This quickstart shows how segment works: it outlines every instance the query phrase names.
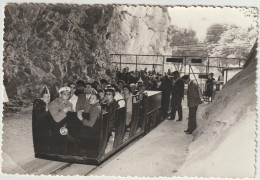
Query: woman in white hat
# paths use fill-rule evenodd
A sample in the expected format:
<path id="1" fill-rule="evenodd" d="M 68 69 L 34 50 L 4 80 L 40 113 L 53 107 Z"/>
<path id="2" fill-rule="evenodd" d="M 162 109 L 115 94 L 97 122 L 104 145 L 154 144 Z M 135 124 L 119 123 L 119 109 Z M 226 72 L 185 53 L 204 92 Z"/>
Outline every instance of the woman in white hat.
<path id="1" fill-rule="evenodd" d="M 55 121 L 58 122 L 59 122 L 65 118 L 67 114 L 68 111 L 73 111 L 73 106 L 71 102 L 69 102 L 69 100 L 71 95 L 70 91 L 72 90 L 68 87 L 63 87 L 59 89 L 59 91 L 60 97 L 56 99 L 49 104 L 49 109 L 50 113 Z"/>

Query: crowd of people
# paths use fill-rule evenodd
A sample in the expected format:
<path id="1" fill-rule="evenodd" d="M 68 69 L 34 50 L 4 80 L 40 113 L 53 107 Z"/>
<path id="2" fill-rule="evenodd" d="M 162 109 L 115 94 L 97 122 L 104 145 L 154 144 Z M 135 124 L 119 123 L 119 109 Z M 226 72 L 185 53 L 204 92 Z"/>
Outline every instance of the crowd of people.
<path id="1" fill-rule="evenodd" d="M 109 81 L 106 79 L 101 79 L 92 83 L 81 80 L 74 82 L 69 82 L 58 90 L 59 95 L 57 98 L 50 102 L 50 94 L 49 89 L 45 87 L 39 99 L 35 100 L 34 105 L 34 110 L 38 113 L 43 115 L 48 113 L 53 117 L 54 121 L 59 122 L 63 120 L 69 111 L 76 112 L 79 120 L 86 126 L 93 127 L 98 117 L 102 111 L 108 112 L 109 126 L 109 134 L 112 135 L 115 128 L 116 110 L 119 107 L 126 107 L 126 129 L 130 129 L 132 110 L 132 105 L 135 100 L 132 96 L 137 96 L 141 100 L 147 97 L 145 90 L 162 91 L 161 112 L 163 117 L 171 120 L 175 119 L 176 112 L 178 112 L 178 121 L 182 121 L 182 100 L 184 96 L 184 83 L 188 83 L 188 107 L 190 108 L 189 123 L 188 129 L 185 133 L 189 134 L 196 129 L 196 111 L 198 106 L 201 102 L 197 84 L 190 80 L 189 76 L 184 76 L 181 78 L 178 71 L 171 73 L 169 70 L 164 76 L 154 71 L 147 72 L 147 68 L 141 71 L 129 72 L 129 68 L 124 68 L 123 71 L 117 71 L 115 80 Z M 171 112 L 169 118 L 168 109 L 169 111 L 170 98 L 171 100 Z"/>
<path id="2" fill-rule="evenodd" d="M 71 82 L 67 83 L 62 87 L 58 90 L 58 96 L 52 102 L 50 92 L 47 86 L 43 88 L 40 98 L 36 99 L 34 103 L 34 114 L 38 114 L 37 118 L 44 118 L 47 114 L 51 115 L 55 122 L 60 122 L 66 117 L 68 112 L 77 112 L 77 118 L 81 121 L 83 125 L 93 127 L 97 119 L 102 112 L 108 112 L 109 128 L 109 134 L 114 136 L 113 132 L 115 128 L 116 111 L 118 107 L 126 107 L 126 129 L 130 129 L 131 120 L 132 112 L 132 106 L 133 102 L 137 99 L 143 99 L 147 97 L 145 91 L 147 87 L 143 82 L 141 76 L 136 83 L 127 81 L 127 83 L 121 78 L 119 76 L 117 83 L 109 81 L 105 79 L 100 79 L 99 81 L 89 82 L 84 82 L 83 80 L 79 80 L 75 82 Z"/>

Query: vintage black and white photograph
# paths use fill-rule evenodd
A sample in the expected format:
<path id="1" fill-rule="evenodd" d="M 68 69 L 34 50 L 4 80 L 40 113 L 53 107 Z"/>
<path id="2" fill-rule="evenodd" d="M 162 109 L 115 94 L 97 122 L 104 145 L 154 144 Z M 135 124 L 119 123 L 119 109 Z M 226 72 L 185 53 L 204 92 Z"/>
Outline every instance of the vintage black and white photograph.
<path id="1" fill-rule="evenodd" d="M 195 6 L 183 6 L 107 4 L 67 4 L 35 3 L 8 3 L 4 6 L 3 53 L 3 87 L 2 168 L 2 174 L 70 176 L 93 176 L 184 177 L 254 178 L 255 174 L 256 152 L 256 135 L 257 113 L 256 79 L 258 26 L 257 22 L 259 13 L 257 7 Z"/>

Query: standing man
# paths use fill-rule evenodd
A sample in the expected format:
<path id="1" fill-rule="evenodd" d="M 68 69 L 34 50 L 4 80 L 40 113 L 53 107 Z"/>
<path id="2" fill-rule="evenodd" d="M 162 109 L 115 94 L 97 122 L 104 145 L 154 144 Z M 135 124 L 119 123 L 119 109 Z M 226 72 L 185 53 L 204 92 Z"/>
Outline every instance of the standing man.
<path id="1" fill-rule="evenodd" d="M 162 95 L 161 108 L 163 118 L 168 118 L 168 114 L 170 99 L 170 93 L 172 86 L 171 80 L 169 78 L 167 74 L 165 74 L 164 79 L 163 77 L 160 89 L 162 91 Z"/>
<path id="2" fill-rule="evenodd" d="M 192 134 L 193 131 L 197 128 L 196 119 L 196 114 L 198 106 L 202 101 L 201 102 L 198 86 L 194 81 L 190 80 L 189 75 L 184 75 L 182 78 L 185 84 L 188 84 L 187 97 L 187 102 L 189 109 L 188 127 L 188 129 L 184 131 L 187 134 Z"/>
<path id="3" fill-rule="evenodd" d="M 178 115 L 179 119 L 176 121 L 182 121 L 182 101 L 184 94 L 184 84 L 183 80 L 180 79 L 180 75 L 178 71 L 174 71 L 173 74 L 175 83 L 174 84 L 172 90 L 172 96 L 171 107 L 172 105 L 171 115 L 169 119 L 169 120 L 173 120 L 175 119 L 176 111 L 178 111 Z"/>

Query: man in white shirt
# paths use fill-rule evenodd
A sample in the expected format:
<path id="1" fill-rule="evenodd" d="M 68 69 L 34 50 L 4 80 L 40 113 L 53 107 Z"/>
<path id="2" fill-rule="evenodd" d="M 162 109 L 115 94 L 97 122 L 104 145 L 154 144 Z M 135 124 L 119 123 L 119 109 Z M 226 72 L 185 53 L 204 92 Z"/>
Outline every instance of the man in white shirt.
<path id="1" fill-rule="evenodd" d="M 71 102 L 73 106 L 73 110 L 76 111 L 76 105 L 78 100 L 78 96 L 75 95 L 76 88 L 76 84 L 74 83 L 69 83 L 68 86 L 70 87 L 71 91 L 71 96 L 69 100 L 69 102 Z"/>
<path id="2" fill-rule="evenodd" d="M 125 100 L 123 100 L 124 98 L 120 92 L 119 93 L 119 89 L 117 85 L 113 84 L 112 87 L 113 87 L 115 91 L 115 94 L 114 98 L 116 101 L 121 100 L 117 103 L 119 104 L 119 107 L 125 107 Z"/>

